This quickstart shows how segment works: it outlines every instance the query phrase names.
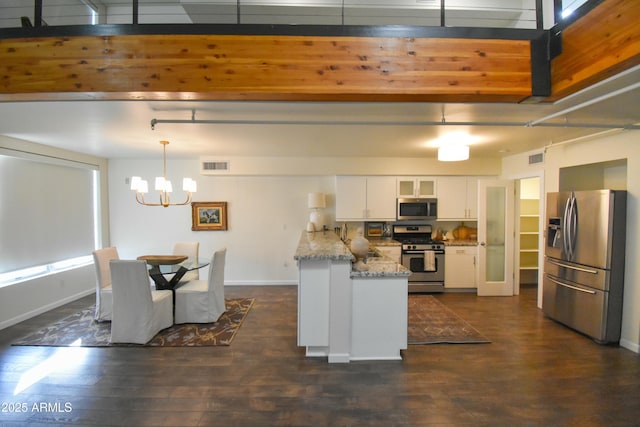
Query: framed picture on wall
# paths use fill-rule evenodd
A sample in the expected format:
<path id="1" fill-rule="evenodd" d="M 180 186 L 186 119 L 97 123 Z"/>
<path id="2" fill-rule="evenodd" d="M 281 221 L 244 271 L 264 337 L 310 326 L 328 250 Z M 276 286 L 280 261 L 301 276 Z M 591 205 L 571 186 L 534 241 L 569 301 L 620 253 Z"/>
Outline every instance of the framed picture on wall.
<path id="1" fill-rule="evenodd" d="M 227 230 L 227 202 L 192 202 L 192 230 L 197 231 L 207 231 Z"/>

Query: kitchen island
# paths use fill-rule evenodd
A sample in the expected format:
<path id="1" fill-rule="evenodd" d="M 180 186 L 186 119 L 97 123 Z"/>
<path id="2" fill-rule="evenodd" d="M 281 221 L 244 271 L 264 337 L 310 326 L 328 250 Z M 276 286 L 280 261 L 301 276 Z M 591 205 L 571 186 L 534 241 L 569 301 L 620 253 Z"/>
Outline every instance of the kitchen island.
<path id="1" fill-rule="evenodd" d="M 407 347 L 407 307 L 409 270 L 378 252 L 375 257 L 367 257 L 366 269 L 357 270 L 352 267 L 355 258 L 346 245 L 334 233 L 328 232 L 303 233 L 294 257 L 297 261 L 299 270 L 298 297 L 298 345 L 306 348 L 306 357 L 327 357 L 330 363 L 346 363 L 356 360 L 401 360 L 400 351 Z"/>

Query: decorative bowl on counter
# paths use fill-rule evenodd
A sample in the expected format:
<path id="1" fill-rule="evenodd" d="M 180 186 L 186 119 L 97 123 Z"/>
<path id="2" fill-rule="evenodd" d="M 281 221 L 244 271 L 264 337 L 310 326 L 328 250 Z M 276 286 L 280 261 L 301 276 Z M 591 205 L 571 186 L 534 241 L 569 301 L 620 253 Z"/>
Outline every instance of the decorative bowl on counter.
<path id="1" fill-rule="evenodd" d="M 463 222 L 462 224 L 453 230 L 452 234 L 455 240 L 473 240 L 477 239 L 477 228 L 473 228 L 465 226 Z"/>

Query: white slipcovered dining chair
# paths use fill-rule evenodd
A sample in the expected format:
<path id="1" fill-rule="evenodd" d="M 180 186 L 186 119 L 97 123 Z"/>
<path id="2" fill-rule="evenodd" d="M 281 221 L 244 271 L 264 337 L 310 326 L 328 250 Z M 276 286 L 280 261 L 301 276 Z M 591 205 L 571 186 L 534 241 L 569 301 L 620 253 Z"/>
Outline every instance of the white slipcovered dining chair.
<path id="1" fill-rule="evenodd" d="M 172 291 L 168 290 L 152 290 L 149 285 L 146 260 L 111 260 L 110 266 L 113 294 L 113 311 L 111 327 L 111 343 L 129 343 L 144 344 L 151 340 L 159 331 L 173 325 Z"/>
<path id="2" fill-rule="evenodd" d="M 222 248 L 214 252 L 209 267 L 209 271 L 208 280 L 194 280 L 176 287 L 175 292 L 175 323 L 207 323 L 216 322 L 225 311 L 224 284 L 224 273 L 226 253 L 226 248 Z"/>
<path id="3" fill-rule="evenodd" d="M 196 242 L 175 242 L 173 249 L 173 255 L 187 255 L 191 261 L 197 262 L 199 254 L 199 242 L 195 241 Z M 186 273 L 180 280 L 184 282 L 192 280 L 199 280 L 199 270 L 195 269 Z"/>
<path id="4" fill-rule="evenodd" d="M 110 321 L 112 317 L 112 292 L 110 268 L 109 264 L 111 260 L 119 260 L 119 255 L 115 247 L 107 247 L 109 248 L 98 249 L 93 252 L 94 265 L 96 270 L 96 301 L 94 319 L 97 321 Z"/>

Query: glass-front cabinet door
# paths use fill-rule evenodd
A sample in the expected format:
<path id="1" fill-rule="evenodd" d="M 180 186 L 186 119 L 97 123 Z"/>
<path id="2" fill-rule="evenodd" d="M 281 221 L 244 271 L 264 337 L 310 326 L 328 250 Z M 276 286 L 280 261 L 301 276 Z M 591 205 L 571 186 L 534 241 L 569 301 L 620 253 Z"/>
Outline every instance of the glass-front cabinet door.
<path id="1" fill-rule="evenodd" d="M 397 177 L 397 198 L 431 198 L 436 197 L 436 179 L 432 177 Z"/>

